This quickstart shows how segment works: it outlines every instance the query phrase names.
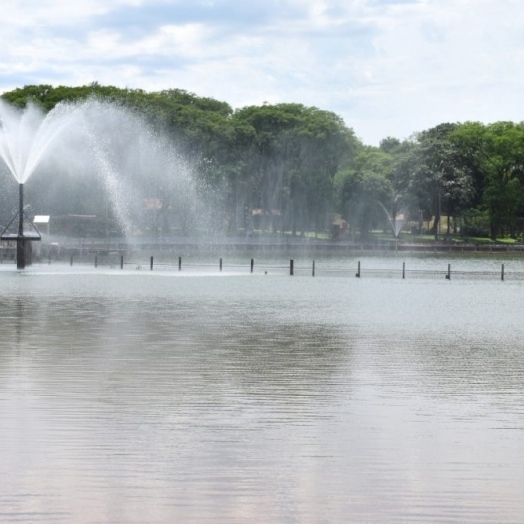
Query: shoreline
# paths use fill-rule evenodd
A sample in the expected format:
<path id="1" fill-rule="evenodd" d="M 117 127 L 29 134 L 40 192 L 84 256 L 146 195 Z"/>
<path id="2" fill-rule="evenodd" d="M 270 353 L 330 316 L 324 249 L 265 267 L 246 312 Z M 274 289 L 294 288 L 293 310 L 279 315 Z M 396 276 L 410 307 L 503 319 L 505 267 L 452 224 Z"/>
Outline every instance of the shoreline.
<path id="1" fill-rule="evenodd" d="M 170 252 L 182 254 L 187 253 L 269 253 L 282 254 L 291 253 L 346 254 L 393 254 L 397 253 L 414 254 L 468 253 L 473 254 L 510 254 L 517 255 L 524 254 L 524 244 L 456 244 L 447 242 L 415 243 L 359 243 L 323 241 L 314 239 L 306 241 L 302 239 L 289 241 L 272 242 L 265 240 L 254 241 L 250 239 L 205 238 L 200 240 L 183 238 L 134 239 L 130 240 L 118 239 L 111 240 L 97 239 L 63 238 L 42 239 L 42 242 L 35 243 L 35 256 L 48 256 L 100 254 L 127 254 L 135 252 L 150 253 Z M 0 245 L 0 260 L 7 261 L 14 259 L 16 252 L 16 244 L 7 242 Z"/>

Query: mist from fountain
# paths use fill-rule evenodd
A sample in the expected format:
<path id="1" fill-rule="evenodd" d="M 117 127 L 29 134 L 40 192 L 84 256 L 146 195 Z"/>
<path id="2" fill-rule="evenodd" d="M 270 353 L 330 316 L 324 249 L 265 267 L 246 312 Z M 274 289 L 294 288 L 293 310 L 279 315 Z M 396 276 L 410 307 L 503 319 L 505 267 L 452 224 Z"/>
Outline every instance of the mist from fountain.
<path id="1" fill-rule="evenodd" d="M 398 219 L 398 215 L 396 214 L 393 216 L 389 213 L 385 206 L 379 201 L 377 201 L 383 210 L 385 214 L 392 229 L 393 234 L 396 240 L 397 239 L 404 225 L 405 221 L 404 219 Z"/>
<path id="2" fill-rule="evenodd" d="M 23 110 L 11 106 L 0 100 L 0 156 L 17 182 L 22 185 L 28 180 L 44 156 L 49 150 L 55 140 L 65 131 L 75 118 L 77 110 L 74 106 L 62 105 L 57 105 L 53 110 L 46 114 L 34 104 L 30 104 Z"/>
<path id="3" fill-rule="evenodd" d="M 120 104 L 91 99 L 78 103 L 60 103 L 47 114 L 30 102 L 25 109 L 15 108 L 0 100 L 0 157 L 18 184 L 24 184 L 32 177 L 47 192 L 60 192 L 62 188 L 54 186 L 68 180 L 86 192 L 77 198 L 83 209 L 101 215 L 104 208 L 112 213 L 128 238 L 145 226 L 144 202 L 148 199 L 159 201 L 158 216 L 168 211 L 174 216 L 184 215 L 184 222 L 199 216 L 197 188 L 192 164 L 178 152 L 177 147 L 167 135 L 149 125 L 144 118 Z M 72 207 L 74 202 L 63 202 L 63 207 L 71 205 L 71 213 L 80 213 Z M 54 210 L 46 208 L 48 214 Z"/>

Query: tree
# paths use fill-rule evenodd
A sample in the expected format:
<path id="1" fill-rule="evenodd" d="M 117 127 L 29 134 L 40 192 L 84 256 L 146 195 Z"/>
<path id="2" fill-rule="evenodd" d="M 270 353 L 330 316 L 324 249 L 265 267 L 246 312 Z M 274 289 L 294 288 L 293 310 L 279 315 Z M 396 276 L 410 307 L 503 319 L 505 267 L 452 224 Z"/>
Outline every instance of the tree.
<path id="1" fill-rule="evenodd" d="M 243 180 L 250 182 L 244 184 L 250 193 L 244 196 L 247 208 L 259 208 L 264 216 L 272 217 L 275 209 L 280 213 L 282 224 L 281 229 L 287 229 L 296 234 L 299 229 L 303 232 L 312 225 L 317 231 L 331 208 L 334 176 L 344 156 L 348 154 L 356 139 L 338 116 L 333 113 L 299 104 L 284 104 L 270 105 L 259 106 L 246 107 L 236 112 L 232 120 L 232 127 L 238 131 L 237 140 L 241 145 L 239 152 L 242 159 Z"/>
<path id="2" fill-rule="evenodd" d="M 431 232 L 437 240 L 440 226 L 441 213 L 443 209 L 447 212 L 448 217 L 455 216 L 457 212 L 469 203 L 473 194 L 473 190 L 471 174 L 467 166 L 462 161 L 459 149 L 449 138 L 449 134 L 455 129 L 455 124 L 443 124 L 419 134 L 417 138 L 418 147 L 412 150 L 412 154 L 415 155 L 414 168 L 408 190 L 418 201 L 421 210 L 434 216 Z M 447 234 L 449 234 L 449 219 Z"/>
<path id="3" fill-rule="evenodd" d="M 524 216 L 523 192 L 524 188 L 524 124 L 517 124 L 510 122 L 498 122 L 487 126 L 476 122 L 468 122 L 457 127 L 449 138 L 457 145 L 463 160 L 472 175 L 473 185 L 473 196 L 471 204 L 477 215 L 486 212 L 489 218 L 491 239 L 495 239 L 506 232 L 516 235 L 517 218 Z"/>
<path id="4" fill-rule="evenodd" d="M 500 234 L 509 233 L 515 235 L 516 224 L 518 215 L 522 216 L 524 201 L 523 191 L 524 187 L 524 125 L 507 122 L 498 122 L 487 127 L 482 149 L 482 153 L 484 157 L 484 168 L 486 176 L 483 201 L 489 212 L 491 235 L 492 239 L 496 239 Z"/>
<path id="5" fill-rule="evenodd" d="M 391 154 L 385 153 L 382 149 L 369 146 L 361 146 L 359 151 L 355 156 L 349 167 L 337 173 L 336 180 L 339 198 L 339 210 L 349 223 L 351 234 L 353 238 L 359 230 L 362 239 L 367 239 L 372 226 L 387 220 L 385 210 L 389 209 L 394 199 L 393 187 L 389 178 L 392 171 L 395 159 Z"/>

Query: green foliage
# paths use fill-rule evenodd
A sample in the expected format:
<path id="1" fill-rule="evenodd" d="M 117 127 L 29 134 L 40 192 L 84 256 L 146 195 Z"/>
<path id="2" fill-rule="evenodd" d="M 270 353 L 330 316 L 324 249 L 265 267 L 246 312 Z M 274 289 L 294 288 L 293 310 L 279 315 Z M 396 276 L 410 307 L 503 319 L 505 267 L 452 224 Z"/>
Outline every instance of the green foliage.
<path id="1" fill-rule="evenodd" d="M 393 188 L 390 178 L 394 165 L 394 157 L 380 148 L 362 146 L 354 158 L 350 167 L 337 173 L 336 178 L 336 183 L 339 189 L 339 210 L 349 223 L 353 237 L 358 229 L 362 237 L 366 238 L 372 228 L 378 224 L 384 224 L 387 220 L 386 210 L 391 208 L 391 204 L 395 201 Z"/>
<path id="2" fill-rule="evenodd" d="M 508 233 L 515 235 L 518 219 L 524 216 L 524 123 L 517 124 L 510 122 L 499 122 L 489 125 L 469 122 L 459 126 L 453 131 L 451 138 L 457 145 L 463 156 L 464 161 L 469 167 L 472 174 L 475 196 L 474 203 L 478 209 L 486 211 L 490 224 L 489 228 L 491 238 L 496 239 L 499 235 Z"/>
<path id="3" fill-rule="evenodd" d="M 366 146 L 359 141 L 338 115 L 318 108 L 293 103 L 253 105 L 235 111 L 225 102 L 176 89 L 153 92 L 94 84 L 76 87 L 43 85 L 30 85 L 3 94 L 2 98 L 21 108 L 30 101 L 48 111 L 60 103 L 81 101 L 94 97 L 120 104 L 143 116 L 157 129 L 168 134 L 180 152 L 190 158 L 197 171 L 204 196 L 223 210 L 216 218 L 217 228 L 236 234 L 239 230 L 252 231 L 254 226 L 252 210 L 256 209 L 260 218 L 257 226 L 264 230 L 300 232 L 329 230 L 330 216 L 337 211 L 350 223 L 352 234 L 360 232 L 364 238 L 373 227 L 385 227 L 386 215 L 378 202 L 393 216 L 401 212 L 418 221 L 422 216 L 433 221 L 433 234 L 437 233 L 441 213 L 453 218 L 447 224 L 463 224 L 463 234 L 489 234 L 494 239 L 501 236 L 520 234 L 518 227 L 524 220 L 524 123 L 498 122 L 488 125 L 476 122 L 444 123 L 419 133 L 410 140 L 401 141 L 393 137 L 385 137 L 378 147 Z M 81 212 L 89 213 L 97 198 L 94 194 L 92 199 L 80 199 L 76 205 Z M 40 190 L 35 179 L 35 193 L 48 203 L 59 197 Z M 75 189 L 66 184 L 61 188 L 68 202 L 74 202 Z"/>
<path id="4" fill-rule="evenodd" d="M 456 124 L 443 124 L 418 134 L 415 142 L 409 150 L 408 155 L 404 160 L 410 167 L 411 171 L 407 178 L 407 184 L 404 184 L 405 194 L 412 206 L 416 205 L 422 214 L 434 217 L 432 233 L 437 238 L 441 213 L 445 212 L 447 216 L 455 216 L 468 207 L 474 194 L 472 177 L 468 165 L 464 162 L 460 150 L 450 138 L 451 133 L 456 129 Z"/>
<path id="5" fill-rule="evenodd" d="M 313 225 L 316 230 L 325 226 L 332 206 L 333 192 L 333 179 L 345 155 L 349 155 L 356 141 L 351 130 L 347 129 L 340 118 L 333 113 L 299 104 L 286 104 L 270 105 L 250 106 L 237 111 L 233 116 L 231 123 L 235 133 L 238 164 L 237 176 L 231 180 L 231 191 L 235 196 L 237 208 L 239 197 L 243 207 L 260 209 L 263 216 L 271 217 L 266 227 L 276 229 L 273 211 L 278 210 L 280 230 L 304 231 Z"/>
<path id="6" fill-rule="evenodd" d="M 463 216 L 464 222 L 464 227 L 463 234 L 467 237 L 477 237 L 488 236 L 490 231 L 490 220 L 489 213 L 485 210 L 476 209 L 474 208 L 464 212 Z"/>

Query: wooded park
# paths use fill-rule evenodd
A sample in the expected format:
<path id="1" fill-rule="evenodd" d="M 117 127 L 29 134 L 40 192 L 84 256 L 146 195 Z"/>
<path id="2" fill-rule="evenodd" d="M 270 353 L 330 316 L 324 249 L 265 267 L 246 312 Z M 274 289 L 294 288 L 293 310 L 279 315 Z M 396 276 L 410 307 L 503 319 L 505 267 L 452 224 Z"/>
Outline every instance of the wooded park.
<path id="1" fill-rule="evenodd" d="M 403 222 L 403 235 L 409 234 L 413 240 L 429 235 L 433 238 L 522 241 L 524 225 L 524 123 L 500 122 L 485 124 L 477 122 L 443 123 L 430 129 L 418 131 L 406 139 L 385 136 L 378 146 L 365 145 L 353 130 L 336 113 L 295 103 L 265 104 L 235 109 L 225 102 L 176 89 L 154 92 L 93 84 L 81 87 L 26 86 L 3 94 L 2 99 L 22 108 L 30 101 L 49 111 L 61 102 L 73 102 L 95 97 L 114 102 L 139 115 L 154 129 L 167 135 L 173 147 L 190 162 L 200 193 L 216 210 L 212 226 L 224 235 L 284 234 L 294 236 L 305 235 L 367 242 L 377 235 L 393 234 L 389 222 Z M 104 214 L 96 186 L 74 184 L 64 173 L 53 173 L 53 180 L 35 176 L 33 203 L 35 210 L 59 215 L 76 214 Z M 179 230 L 183 221 L 175 212 L 176 198 L 169 192 L 152 186 L 146 200 L 160 203 L 161 220 L 154 226 L 174 231 Z M 0 199 L 0 221 L 11 214 L 11 205 L 4 190 Z M 2 170 L 3 188 L 9 184 L 8 173 Z"/>

